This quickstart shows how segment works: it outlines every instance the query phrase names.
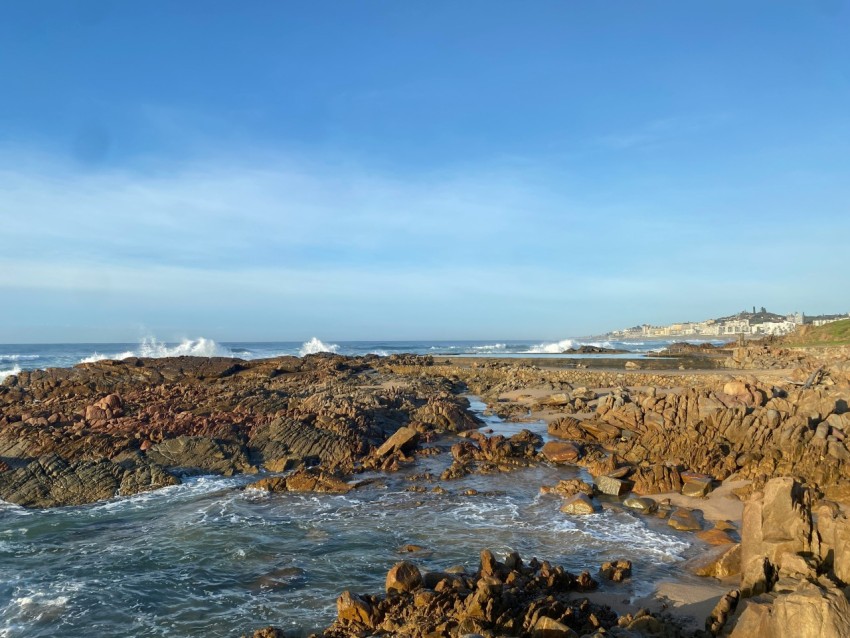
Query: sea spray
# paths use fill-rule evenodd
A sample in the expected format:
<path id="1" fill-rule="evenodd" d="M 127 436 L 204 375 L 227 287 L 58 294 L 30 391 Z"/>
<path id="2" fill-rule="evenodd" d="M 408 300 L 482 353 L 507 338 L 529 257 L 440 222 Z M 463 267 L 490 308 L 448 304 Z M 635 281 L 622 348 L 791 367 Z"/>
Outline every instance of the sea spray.
<path id="1" fill-rule="evenodd" d="M 315 354 L 323 352 L 336 353 L 339 351 L 339 346 L 335 344 L 326 344 L 317 338 L 313 337 L 302 345 L 299 351 L 299 356 L 303 357 L 310 354 Z"/>
<path id="2" fill-rule="evenodd" d="M 126 351 L 111 355 L 107 355 L 95 352 L 91 355 L 81 359 L 79 363 L 92 363 L 107 359 L 123 360 L 129 357 L 160 358 L 182 356 L 211 357 L 235 357 L 236 355 L 229 349 L 219 345 L 214 340 L 201 337 L 197 339 L 185 339 L 178 344 L 169 344 L 159 341 L 154 337 L 146 337 L 140 343 L 137 350 Z"/>
<path id="3" fill-rule="evenodd" d="M 4 370 L 0 370 L 0 384 L 7 378 L 11 376 L 19 374 L 22 370 L 20 366 L 16 365 L 12 367 L 14 368 Z"/>

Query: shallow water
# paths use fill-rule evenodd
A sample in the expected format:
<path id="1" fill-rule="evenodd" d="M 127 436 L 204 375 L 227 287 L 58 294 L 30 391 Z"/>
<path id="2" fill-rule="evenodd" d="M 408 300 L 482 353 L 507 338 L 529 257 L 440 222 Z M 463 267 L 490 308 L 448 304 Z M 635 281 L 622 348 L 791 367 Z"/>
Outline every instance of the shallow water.
<path id="1" fill-rule="evenodd" d="M 437 474 L 451 461 L 448 453 L 420 459 L 413 468 L 391 475 L 370 475 L 377 481 L 347 495 L 266 494 L 243 487 L 254 478 L 200 477 L 161 491 L 90 506 L 37 511 L 4 505 L 0 511 L 0 636 L 168 636 L 173 637 L 234 636 L 269 623 L 307 633 L 327 625 L 335 616 L 335 598 L 344 590 L 380 592 L 387 569 L 403 557 L 398 548 L 409 543 L 424 546 L 426 551 L 408 556 L 426 570 L 462 564 L 474 569 L 481 549 L 489 548 L 498 553 L 517 550 L 525 559 L 535 555 L 574 570 L 595 570 L 602 561 L 630 556 L 635 562 L 635 581 L 618 587 L 625 598 L 647 594 L 653 582 L 675 576 L 679 561 L 693 551 L 687 538 L 660 523 L 609 507 L 597 515 L 569 518 L 559 512 L 560 498 L 539 493 L 540 486 L 578 475 L 576 469 L 542 466 L 505 474 L 478 476 L 440 483 L 449 493 L 410 493 L 408 476 L 430 470 Z M 509 424 L 488 416 L 486 427 L 509 434 L 525 427 L 545 433 L 544 424 Z M 475 497 L 460 494 L 469 487 L 480 491 Z"/>

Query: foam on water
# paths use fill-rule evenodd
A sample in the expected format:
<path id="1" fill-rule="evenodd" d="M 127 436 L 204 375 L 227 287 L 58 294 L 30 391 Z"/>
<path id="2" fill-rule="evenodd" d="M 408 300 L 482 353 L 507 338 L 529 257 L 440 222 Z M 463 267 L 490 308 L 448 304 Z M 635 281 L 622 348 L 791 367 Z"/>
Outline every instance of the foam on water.
<path id="1" fill-rule="evenodd" d="M 32 360 L 40 359 L 40 355 L 32 354 L 0 354 L 0 361 L 11 361 Z"/>
<path id="2" fill-rule="evenodd" d="M 20 366 L 16 365 L 10 369 L 0 370 L 0 382 L 4 381 L 7 377 L 18 374 L 22 371 Z"/>
<path id="3" fill-rule="evenodd" d="M 544 354 L 559 354 L 574 347 L 576 343 L 573 339 L 566 339 L 561 341 L 555 342 L 544 343 L 531 346 L 528 351 L 529 353 Z"/>
<path id="4" fill-rule="evenodd" d="M 96 352 L 89 356 L 81 359 L 78 363 L 91 363 L 108 359 L 121 360 L 129 357 L 160 358 L 183 356 L 210 357 L 237 357 L 234 352 L 218 344 L 214 340 L 201 337 L 197 339 L 185 339 L 178 344 L 172 345 L 159 341 L 154 337 L 147 337 L 142 340 L 137 349 L 109 355 Z"/>
<path id="5" fill-rule="evenodd" d="M 340 347 L 336 344 L 327 344 L 315 337 L 313 337 L 302 345 L 299 351 L 299 356 L 303 357 L 303 356 L 325 352 L 333 353 L 337 353 Z"/>

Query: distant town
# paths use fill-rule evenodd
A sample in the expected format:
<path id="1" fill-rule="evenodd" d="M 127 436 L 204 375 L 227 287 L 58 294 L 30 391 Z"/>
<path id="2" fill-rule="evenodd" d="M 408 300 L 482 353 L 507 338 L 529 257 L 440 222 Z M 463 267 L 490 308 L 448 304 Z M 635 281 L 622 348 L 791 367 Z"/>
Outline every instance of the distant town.
<path id="1" fill-rule="evenodd" d="M 607 336 L 616 339 L 628 339 L 646 337 L 668 337 L 672 336 L 695 337 L 764 336 L 770 335 L 779 336 L 791 333 L 800 325 L 809 325 L 818 326 L 844 319 L 850 318 L 850 313 L 842 314 L 808 316 L 800 312 L 784 315 L 769 312 L 762 306 L 758 311 L 754 306 L 751 312 L 746 310 L 732 316 L 695 322 L 676 323 L 664 326 L 655 326 L 647 324 L 610 332 Z"/>

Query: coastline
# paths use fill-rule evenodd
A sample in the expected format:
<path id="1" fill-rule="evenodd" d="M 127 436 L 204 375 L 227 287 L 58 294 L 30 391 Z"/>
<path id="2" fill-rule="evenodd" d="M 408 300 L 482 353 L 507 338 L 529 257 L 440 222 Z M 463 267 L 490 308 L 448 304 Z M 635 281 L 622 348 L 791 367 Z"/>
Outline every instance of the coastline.
<path id="1" fill-rule="evenodd" d="M 28 507 L 78 506 L 179 484 L 185 470 L 229 476 L 261 473 L 248 494 L 280 494 L 345 494 L 406 468 L 414 478 L 402 495 L 483 494 L 498 479 L 529 468 L 546 468 L 546 476 L 567 476 L 557 493 L 566 502 L 572 489 L 589 489 L 589 507 L 619 510 L 630 492 L 659 504 L 659 514 L 635 514 L 664 525 L 676 515 L 697 520 L 694 529 L 709 533 L 718 521 L 729 526 L 732 545 L 742 530 L 743 503 L 729 494 L 752 480 L 757 489 L 770 477 L 784 475 L 783 454 L 795 455 L 798 476 L 827 488 L 841 485 L 842 460 L 832 454 L 828 462 L 808 456 L 812 443 L 805 437 L 797 447 L 772 447 L 769 466 L 763 459 L 764 442 L 797 417 L 787 406 L 823 405 L 824 396 L 845 397 L 848 385 L 846 364 L 832 353 L 793 354 L 756 348 L 726 353 L 723 367 L 680 370 L 681 360 L 663 359 L 658 369 L 628 368 L 622 360 L 592 358 L 593 367 L 573 367 L 578 360 L 566 356 L 532 360 L 498 357 L 427 357 L 408 355 L 356 359 L 330 354 L 255 360 L 185 357 L 91 362 L 71 368 L 21 372 L 0 385 L 0 446 L 5 467 L 0 474 L 0 491 Z M 659 579 L 652 595 L 623 603 L 615 587 L 585 595 L 626 615 L 646 606 L 657 618 L 694 616 L 693 629 L 733 581 L 678 578 Z M 517 424 L 502 436 L 487 425 L 487 413 Z M 484 423 L 468 410 L 467 394 L 479 396 L 486 406 Z M 704 499 L 679 493 L 693 481 L 710 488 Z M 558 514 L 558 520 L 580 525 L 580 514 Z M 72 480 L 81 487 L 75 492 L 53 489 Z M 837 412 L 828 422 L 839 428 L 843 415 Z M 542 436 L 522 431 L 522 423 L 532 425 Z M 454 492 L 465 480 L 476 488 Z M 721 454 L 717 442 L 734 449 Z M 482 536 L 481 550 L 491 544 Z M 691 535 L 697 547 L 705 541 Z M 632 578 L 648 578 L 638 570 Z"/>

